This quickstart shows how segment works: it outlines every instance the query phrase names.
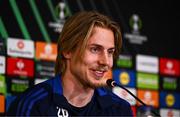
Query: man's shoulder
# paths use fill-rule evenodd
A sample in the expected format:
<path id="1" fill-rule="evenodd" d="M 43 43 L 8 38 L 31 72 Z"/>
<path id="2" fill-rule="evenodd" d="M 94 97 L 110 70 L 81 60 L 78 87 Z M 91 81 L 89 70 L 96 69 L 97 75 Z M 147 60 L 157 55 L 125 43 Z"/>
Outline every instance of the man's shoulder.
<path id="1" fill-rule="evenodd" d="M 26 103 L 37 102 L 39 100 L 41 100 L 48 96 L 50 93 L 54 93 L 51 91 L 53 91 L 51 85 L 47 84 L 49 83 L 43 82 L 38 84 L 37 84 L 29 88 L 24 92 L 16 97 L 15 101 L 17 101 L 21 103 L 25 103 L 26 101 Z"/>
<path id="2" fill-rule="evenodd" d="M 42 103 L 47 105 L 48 104 L 51 102 L 49 101 L 51 97 L 50 97 L 53 92 L 52 87 L 50 84 L 45 81 L 45 82 L 40 83 L 29 88 L 24 92 L 16 96 L 12 102 L 8 110 L 8 114 L 13 115 L 21 115 L 23 113 L 27 113 L 26 111 L 31 109 L 38 105 L 42 105 Z M 48 80 L 48 82 L 51 82 L 51 80 Z"/>
<path id="3" fill-rule="evenodd" d="M 107 112 L 108 114 L 108 112 L 114 114 L 112 115 L 132 116 L 132 113 L 130 104 L 125 100 L 113 93 L 112 90 L 104 88 L 101 88 L 99 92 L 101 92 L 100 96 L 98 96 L 99 98 L 99 102 L 102 108 L 104 108 Z"/>
<path id="4" fill-rule="evenodd" d="M 50 79 L 46 81 L 35 85 L 27 89 L 26 91 L 21 94 L 23 95 L 20 95 L 20 97 L 25 96 L 29 96 L 33 95 L 34 97 L 34 95 L 42 93 L 42 94 L 45 93 L 51 93 L 52 91 L 52 86 L 47 82 L 52 82 L 53 79 Z"/>
<path id="5" fill-rule="evenodd" d="M 129 106 L 130 104 L 125 100 L 118 96 L 114 93 L 111 91 L 107 91 L 109 96 L 111 97 L 113 103 L 117 104 L 120 105 L 118 104 L 125 105 Z"/>
<path id="6" fill-rule="evenodd" d="M 108 98 L 107 99 L 109 99 L 114 103 L 120 103 L 129 105 L 129 103 L 125 100 L 118 96 L 114 93 L 112 92 L 113 91 L 107 88 L 100 88 L 99 90 L 98 88 L 99 95 L 103 96 L 107 96 Z M 105 99 L 106 101 L 106 97 Z"/>

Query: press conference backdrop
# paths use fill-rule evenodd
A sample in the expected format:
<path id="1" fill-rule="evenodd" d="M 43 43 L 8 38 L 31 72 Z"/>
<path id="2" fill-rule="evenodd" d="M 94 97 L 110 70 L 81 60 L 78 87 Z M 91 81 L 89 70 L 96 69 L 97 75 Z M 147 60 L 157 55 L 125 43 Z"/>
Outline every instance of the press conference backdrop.
<path id="1" fill-rule="evenodd" d="M 180 38 L 179 32 L 178 7 L 174 1 L 148 1 L 126 0 L 66 0 L 64 1 L 58 0 L 2 0 L 0 2 L 0 106 L 0 111 L 1 115 L 4 115 L 14 97 L 30 87 L 54 76 L 54 68 L 57 51 L 57 41 L 64 23 L 68 17 L 79 11 L 88 10 L 95 10 L 111 17 L 118 22 L 121 28 L 123 39 L 123 45 L 122 52 L 119 56 L 118 60 L 114 62 L 114 67 L 112 71 L 112 78 L 118 83 L 124 86 L 148 105 L 150 105 L 162 116 L 180 116 L 180 49 L 178 41 Z M 141 105 L 125 91 L 116 87 L 111 90 L 122 98 L 128 101 L 131 105 L 135 116 L 139 114 Z"/>

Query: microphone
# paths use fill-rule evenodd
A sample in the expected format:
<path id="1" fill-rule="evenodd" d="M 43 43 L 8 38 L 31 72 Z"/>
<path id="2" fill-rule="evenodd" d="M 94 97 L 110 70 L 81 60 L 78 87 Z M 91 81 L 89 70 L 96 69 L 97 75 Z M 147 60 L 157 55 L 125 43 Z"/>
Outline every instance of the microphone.
<path id="1" fill-rule="evenodd" d="M 112 79 L 108 79 L 106 82 L 107 85 L 112 88 L 113 87 L 117 86 L 125 90 L 132 96 L 137 100 L 144 106 L 147 107 L 147 105 L 137 97 L 127 89 L 123 86 L 118 84 L 113 80 Z M 153 114 L 157 115 L 155 116 L 161 116 L 159 114 L 152 110 L 151 110 Z"/>

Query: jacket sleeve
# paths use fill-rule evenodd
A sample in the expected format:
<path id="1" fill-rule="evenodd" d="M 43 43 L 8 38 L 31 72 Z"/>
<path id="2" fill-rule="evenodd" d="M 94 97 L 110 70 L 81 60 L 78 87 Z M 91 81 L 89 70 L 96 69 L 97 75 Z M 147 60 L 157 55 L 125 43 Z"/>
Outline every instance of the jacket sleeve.
<path id="1" fill-rule="evenodd" d="M 17 107 L 19 98 L 18 100 L 17 98 L 12 102 L 11 102 L 9 107 L 7 111 L 6 110 L 6 115 L 9 116 L 15 116 L 17 112 Z"/>

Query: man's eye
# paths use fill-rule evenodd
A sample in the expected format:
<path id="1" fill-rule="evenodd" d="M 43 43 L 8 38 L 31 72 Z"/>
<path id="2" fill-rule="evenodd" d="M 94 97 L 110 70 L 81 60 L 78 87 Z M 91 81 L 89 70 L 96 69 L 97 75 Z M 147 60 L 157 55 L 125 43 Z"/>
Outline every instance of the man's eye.
<path id="1" fill-rule="evenodd" d="M 91 48 L 90 51 L 93 53 L 98 53 L 99 51 L 99 49 L 94 47 L 95 48 Z"/>
<path id="2" fill-rule="evenodd" d="M 109 55 L 113 55 L 114 54 L 114 50 L 110 50 L 108 51 Z"/>

